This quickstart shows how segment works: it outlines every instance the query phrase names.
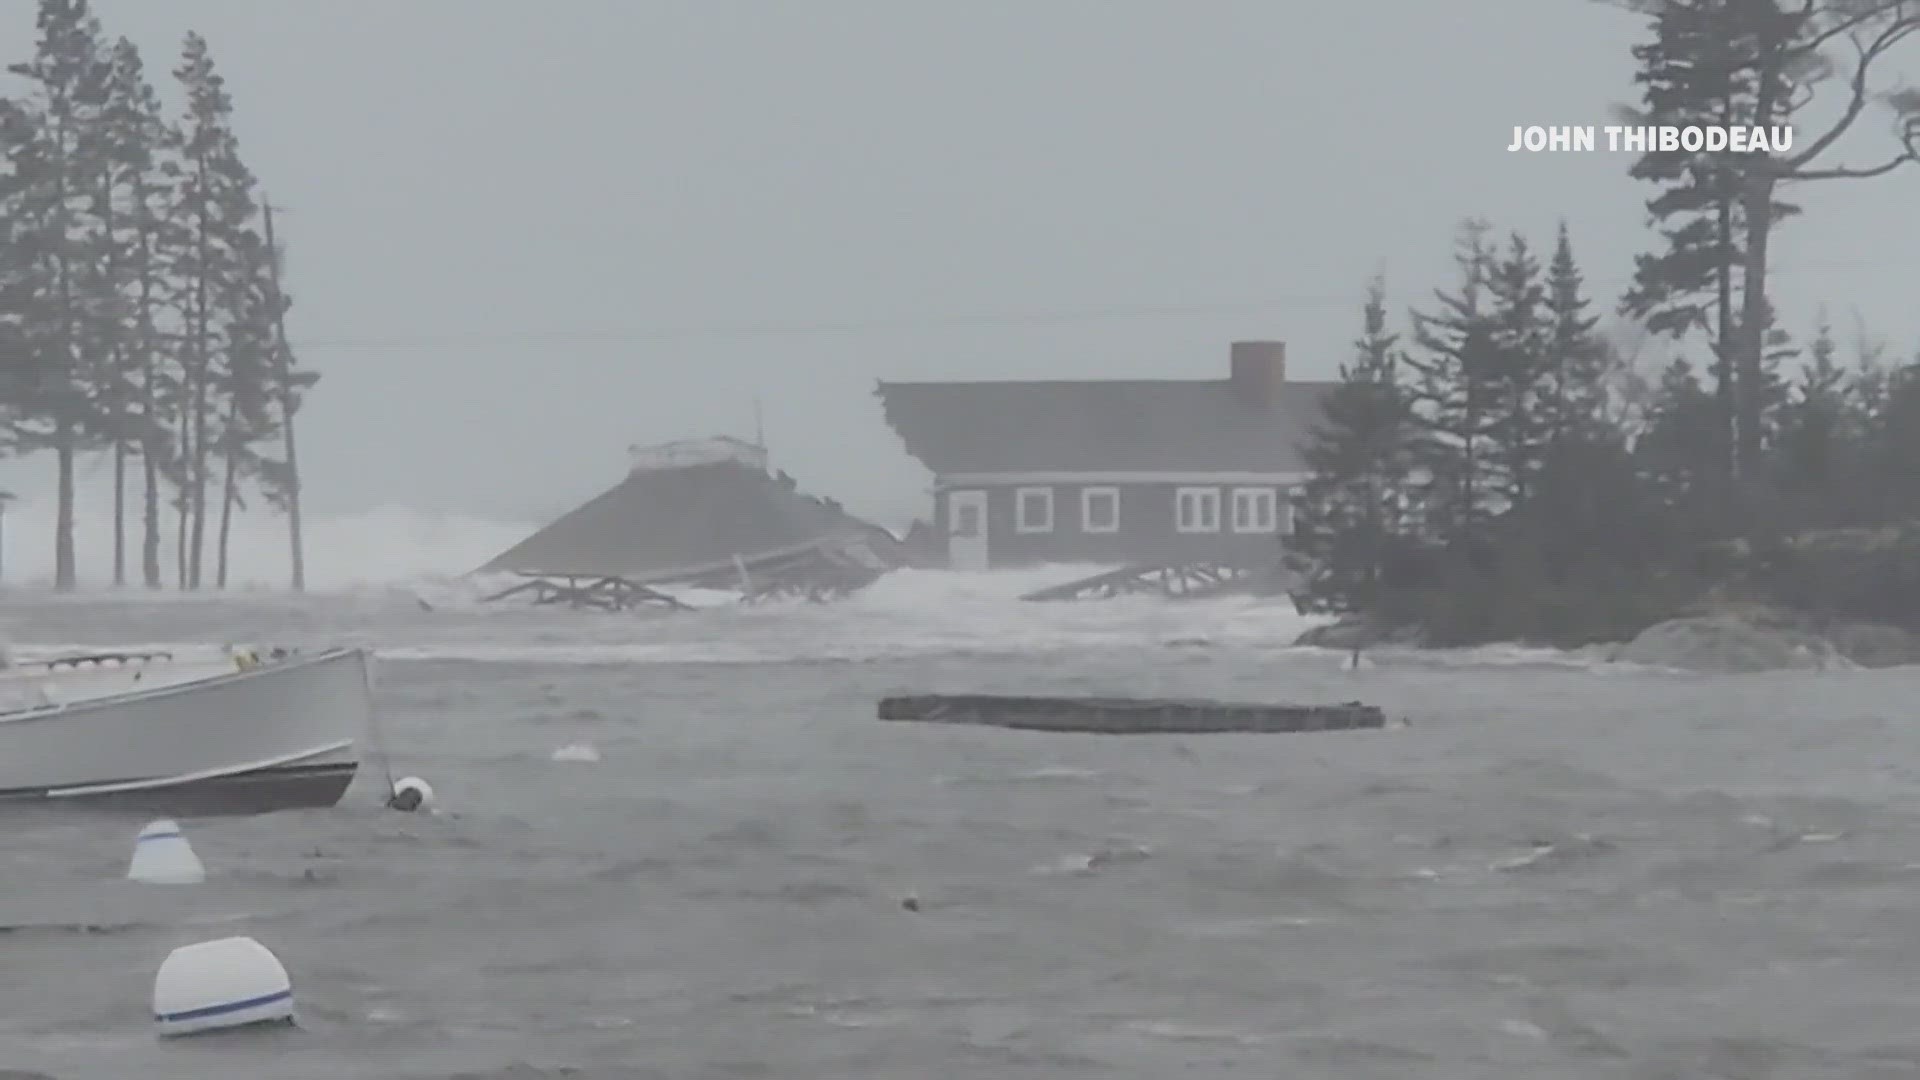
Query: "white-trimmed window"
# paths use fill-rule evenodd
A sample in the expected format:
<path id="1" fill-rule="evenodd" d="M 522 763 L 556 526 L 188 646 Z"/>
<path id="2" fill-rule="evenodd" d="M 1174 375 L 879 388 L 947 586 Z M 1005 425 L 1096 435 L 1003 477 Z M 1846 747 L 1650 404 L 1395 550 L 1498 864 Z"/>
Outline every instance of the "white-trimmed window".
<path id="1" fill-rule="evenodd" d="M 1182 533 L 1211 533 L 1220 531 L 1220 513 L 1221 493 L 1218 487 L 1181 487 L 1176 490 L 1176 530 Z"/>
<path id="2" fill-rule="evenodd" d="M 1232 495 L 1232 530 L 1236 533 L 1273 534 L 1278 531 L 1279 517 L 1277 490 L 1273 488 L 1260 487 L 1256 488 L 1234 488 Z"/>
<path id="3" fill-rule="evenodd" d="M 1081 489 L 1081 519 L 1083 531 L 1087 533 L 1115 533 L 1119 531 L 1119 516 L 1120 492 L 1118 487 L 1088 487 Z"/>
<path id="4" fill-rule="evenodd" d="M 1051 487 L 1022 487 L 1015 490 L 1015 532 L 1027 534 L 1052 532 L 1054 528 L 1054 493 Z"/>

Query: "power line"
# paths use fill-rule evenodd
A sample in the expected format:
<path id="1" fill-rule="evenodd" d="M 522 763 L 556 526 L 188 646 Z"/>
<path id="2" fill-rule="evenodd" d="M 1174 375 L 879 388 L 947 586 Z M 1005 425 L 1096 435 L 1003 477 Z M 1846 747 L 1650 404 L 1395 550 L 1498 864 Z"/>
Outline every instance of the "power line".
<path id="1" fill-rule="evenodd" d="M 530 330 L 407 338 L 333 338 L 299 339 L 293 347 L 307 351 L 394 351 L 443 350 L 509 345 L 638 343 L 704 337 L 820 336 L 944 329 L 1045 327 L 1110 322 L 1164 321 L 1266 312 L 1358 307 L 1365 299 L 1363 288 L 1323 294 L 1279 294 L 1264 300 L 1211 305 L 1145 306 L 1099 309 L 1064 309 L 865 320 L 730 322 L 628 328 Z M 1915 264 L 1839 264 L 1774 268 L 1771 275 L 1886 272 L 1915 273 Z M 1388 295 L 1389 303 L 1421 304 L 1433 301 L 1433 291 L 1418 294 Z M 1632 281 L 1588 282 L 1589 290 L 1625 290 Z"/>

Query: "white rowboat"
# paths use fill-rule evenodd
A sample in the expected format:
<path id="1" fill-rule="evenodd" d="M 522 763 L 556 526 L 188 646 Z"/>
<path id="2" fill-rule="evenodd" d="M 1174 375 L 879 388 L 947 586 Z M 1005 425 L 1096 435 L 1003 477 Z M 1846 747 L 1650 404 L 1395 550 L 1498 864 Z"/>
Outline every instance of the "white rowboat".
<path id="1" fill-rule="evenodd" d="M 316 653 L 181 663 L 162 653 L 104 653 L 19 664 L 0 671 L 0 799 L 101 802 L 176 815 L 261 813 L 280 809 L 333 806 L 345 793 L 357 772 L 360 742 L 369 734 L 373 708 L 371 655 L 361 648 L 339 648 Z"/>

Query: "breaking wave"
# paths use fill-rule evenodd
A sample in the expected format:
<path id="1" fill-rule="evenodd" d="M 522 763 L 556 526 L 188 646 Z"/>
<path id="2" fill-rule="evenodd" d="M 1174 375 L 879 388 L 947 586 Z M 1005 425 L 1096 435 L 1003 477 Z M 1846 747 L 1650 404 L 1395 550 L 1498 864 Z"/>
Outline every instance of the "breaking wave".
<path id="1" fill-rule="evenodd" d="M 427 513 L 402 507 L 386 507 L 352 514 L 310 515 L 304 523 L 306 575 L 310 589 L 330 591 L 386 586 L 465 574 L 531 533 L 535 526 L 455 514 Z M 286 588 L 290 579 L 290 549 L 286 519 L 277 513 L 236 513 L 229 541 L 229 584 L 239 588 Z M 55 508 L 48 500 L 38 500 L 9 507 L 5 515 L 4 582 L 10 585 L 44 588 L 52 584 L 55 566 L 54 535 Z M 113 517 L 109 501 L 83 498 L 75 514 L 76 561 L 82 588 L 110 587 L 113 551 Z M 128 576 L 139 578 L 142 528 L 136 501 L 126 524 Z M 176 558 L 174 523 L 168 510 L 161 531 L 161 567 L 171 582 Z M 216 561 L 215 514 L 206 541 L 202 580 L 212 581 Z"/>
<path id="2" fill-rule="evenodd" d="M 1145 596 L 1095 602 L 1030 603 L 1021 594 L 1105 569 L 1098 566 L 1062 566 L 984 573 L 913 570 L 895 571 L 851 599 L 824 605 L 794 602 L 739 607 L 731 594 L 680 594 L 701 612 L 673 614 L 644 611 L 610 614 L 538 609 L 514 602 L 488 603 L 485 598 L 511 582 L 470 577 L 466 573 L 532 532 L 532 525 L 396 508 L 314 518 L 307 523 L 307 595 L 286 592 L 288 549 L 284 518 L 261 513 L 238 516 L 230 543 L 230 590 L 192 593 L 111 590 L 105 582 L 111 558 L 111 518 L 104 507 L 83 505 L 75 523 L 82 592 L 64 597 L 47 593 L 53 564 L 51 514 L 45 506 L 25 503 L 6 518 L 6 581 L 16 586 L 0 622 L 0 639 L 26 650 L 133 645 L 187 651 L 241 638 L 292 644 L 361 642 L 393 658 L 597 664 L 822 661 L 852 662 L 916 656 L 1016 655 L 1034 652 L 1138 647 L 1291 649 L 1298 636 L 1324 619 L 1301 616 L 1286 599 L 1227 598 L 1180 602 Z M 1602 667 L 1593 656 L 1512 646 L 1405 657 L 1413 665 Z M 130 570 L 138 574 L 138 522 L 130 526 Z M 173 551 L 167 544 L 161 564 L 171 572 Z"/>

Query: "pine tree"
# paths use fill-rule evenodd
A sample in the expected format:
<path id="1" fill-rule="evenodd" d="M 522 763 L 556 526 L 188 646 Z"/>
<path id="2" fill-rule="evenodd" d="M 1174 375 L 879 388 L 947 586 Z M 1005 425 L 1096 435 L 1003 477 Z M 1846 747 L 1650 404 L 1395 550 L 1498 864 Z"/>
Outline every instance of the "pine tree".
<path id="1" fill-rule="evenodd" d="M 125 207 L 116 220 L 123 235 L 119 248 L 126 263 L 127 319 L 116 374 L 120 390 L 114 439 L 115 582 L 124 579 L 122 546 L 126 455 L 137 454 L 141 460 L 143 487 L 142 580 L 148 589 L 160 588 L 160 488 L 163 475 L 176 475 L 171 436 L 162 408 L 176 392 L 171 364 L 175 338 L 163 317 L 172 291 L 166 270 L 177 261 L 182 234 L 170 214 L 169 190 L 179 174 L 171 153 L 178 148 L 136 45 L 122 37 L 112 49 L 107 114 L 110 126 L 111 198 Z"/>
<path id="2" fill-rule="evenodd" d="M 1550 325 L 1546 350 L 1543 403 L 1551 445 L 1618 435 L 1610 416 L 1613 408 L 1611 383 L 1619 364 L 1613 348 L 1598 335 L 1599 316 L 1588 314 L 1591 303 L 1586 293 L 1584 276 L 1576 260 L 1567 224 L 1559 224 L 1554 253 L 1546 271 L 1546 317 Z"/>
<path id="3" fill-rule="evenodd" d="M 1885 58 L 1920 29 L 1920 7 L 1909 0 L 1745 0 L 1735 8 L 1738 19 L 1730 31 L 1750 54 L 1755 87 L 1751 124 L 1762 127 L 1786 124 L 1813 106 L 1822 86 L 1839 86 L 1843 104 L 1831 124 L 1804 141 L 1797 134 L 1793 148 L 1733 157 L 1740 183 L 1744 253 L 1736 369 L 1741 387 L 1737 425 L 1740 458 L 1758 460 L 1768 398 L 1762 384 L 1773 332 L 1767 287 L 1772 233 L 1782 216 L 1775 209 L 1775 194 L 1783 184 L 1820 180 L 1873 178 L 1920 160 L 1920 97 L 1910 93 L 1884 99 L 1898 113 L 1896 144 L 1882 162 L 1871 167 L 1827 166 L 1821 162 L 1866 112 L 1876 68 L 1885 66 Z M 1845 40 L 1851 49 L 1836 49 Z"/>
<path id="4" fill-rule="evenodd" d="M 1848 428 L 1847 374 L 1835 359 L 1838 346 L 1823 311 L 1808 350 L 1808 359 L 1780 411 L 1779 428 L 1772 458 L 1791 524 L 1798 527 L 1828 527 L 1837 525 L 1845 481 L 1842 474 Z"/>
<path id="5" fill-rule="evenodd" d="M 125 501 L 128 458 L 145 444 L 144 380 L 148 351 L 154 344 L 151 321 L 155 277 L 144 249 L 154 212 L 143 192 L 154 176 L 156 149 L 166 139 L 157 99 L 145 80 L 140 55 L 132 43 L 122 38 L 107 52 L 100 126 L 95 134 L 101 164 L 90 206 L 101 309 L 105 315 L 94 328 L 99 364 L 94 388 L 103 426 L 102 437 L 111 447 L 113 459 L 114 510 L 113 581 L 116 587 L 126 584 Z"/>
<path id="6" fill-rule="evenodd" d="M 1884 403 L 1871 421 L 1866 446 L 1865 479 L 1873 495 L 1874 523 L 1908 522 L 1920 515 L 1920 354 L 1914 359 L 1887 372 Z"/>
<path id="7" fill-rule="evenodd" d="M 291 587 L 297 592 L 305 589 L 304 543 L 299 463 L 294 420 L 306 395 L 319 380 L 319 373 L 300 368 L 285 335 L 285 317 L 292 304 L 284 289 L 285 255 L 275 236 L 273 206 L 263 199 L 263 225 L 268 251 L 274 337 L 273 379 L 282 439 L 282 455 L 280 459 L 262 458 L 260 482 L 267 505 L 287 514 L 290 550 Z"/>
<path id="8" fill-rule="evenodd" d="M 56 584 L 66 590 L 78 584 L 73 547 L 76 459 L 92 449 L 111 450 L 114 494 L 113 581 L 126 580 L 125 498 L 131 457 L 140 457 L 146 477 L 142 574 L 149 588 L 159 588 L 161 489 L 173 488 L 181 588 L 201 585 L 211 486 L 219 485 L 218 582 L 226 584 L 231 524 L 253 490 L 298 513 L 291 417 L 317 376 L 297 368 L 285 343 L 277 250 L 260 232 L 261 209 L 232 131 L 232 103 L 199 35 L 187 34 L 175 76 L 187 94 L 180 123 L 168 123 L 135 46 L 124 38 L 108 48 L 86 0 L 40 0 L 35 55 L 8 70 L 28 83 L 20 96 L 0 99 L 0 455 L 49 452 L 59 466 L 60 504 L 56 520 Z M 280 439 L 289 460 L 275 462 L 261 449 Z"/>
<path id="9" fill-rule="evenodd" d="M 1473 220 L 1462 227 L 1455 258 L 1462 278 L 1457 293 L 1437 292 L 1438 312 L 1413 314 L 1416 348 L 1404 357 L 1413 375 L 1411 394 L 1420 427 L 1419 458 L 1429 488 L 1423 498 L 1429 524 L 1443 540 L 1472 536 L 1502 508 L 1498 496 L 1505 485 L 1493 436 L 1501 416 L 1495 397 L 1500 360 L 1489 307 L 1488 284 L 1494 257 L 1486 242 L 1487 224 Z"/>
<path id="10" fill-rule="evenodd" d="M 1400 383 L 1396 335 L 1388 329 L 1384 282 L 1376 278 L 1369 286 L 1363 313 L 1363 334 L 1355 344 L 1353 359 L 1340 367 L 1340 380 L 1322 402 L 1322 420 L 1304 454 L 1310 475 L 1298 503 L 1297 543 L 1320 576 L 1308 593 L 1309 603 L 1328 610 L 1361 611 L 1371 609 L 1381 589 L 1392 545 L 1409 530 L 1414 431 L 1408 400 Z"/>
<path id="11" fill-rule="evenodd" d="M 1712 420 L 1719 406 L 1715 398 L 1703 388 L 1692 363 L 1683 356 L 1675 358 L 1662 373 L 1641 434 L 1634 445 L 1635 458 L 1661 504 L 1680 515 L 1698 530 L 1708 512 L 1711 487 L 1717 474 L 1720 445 Z"/>
<path id="12" fill-rule="evenodd" d="M 1548 350 L 1552 328 L 1547 315 L 1547 295 L 1541 279 L 1542 269 L 1525 238 L 1517 233 L 1511 235 L 1506 253 L 1490 265 L 1486 284 L 1489 299 L 1490 359 L 1485 381 L 1489 405 L 1488 438 L 1501 480 L 1500 501 L 1506 510 L 1524 506 L 1536 493 L 1552 432 L 1545 402 Z"/>
<path id="13" fill-rule="evenodd" d="M 0 258 L 0 457 L 28 452 L 36 438 L 33 406 L 40 393 L 42 334 L 36 320 L 44 316 L 45 299 L 51 288 L 47 264 L 37 249 L 35 229 L 18 211 L 29 198 L 35 177 L 18 169 L 21 160 L 32 161 L 39 119 L 13 100 L 0 99 L 0 151 L 5 153 L 9 167 L 0 174 Z"/>
<path id="14" fill-rule="evenodd" d="M 98 23 L 84 0 L 41 0 L 37 22 L 39 33 L 33 58 L 8 68 L 32 86 L 28 98 L 9 107 L 3 147 L 15 179 L 6 213 L 15 220 L 16 258 L 39 266 L 19 271 L 16 299 L 22 306 L 23 394 L 19 407 L 24 424 L 16 429 L 27 450 L 52 449 L 57 463 L 56 588 L 66 592 L 78 587 L 74 548 L 75 472 L 77 456 L 92 445 L 103 429 L 95 385 L 104 367 L 98 326 L 118 313 L 102 307 L 111 283 L 103 284 L 88 215 L 105 165 L 102 154 L 107 65 Z"/>
<path id="15" fill-rule="evenodd" d="M 259 444 L 277 434 L 276 398 L 277 364 L 275 337 L 278 297 L 269 249 L 258 235 L 247 232 L 240 234 L 235 254 L 240 275 L 235 292 L 230 293 L 231 313 L 225 329 L 226 353 L 218 392 L 227 404 L 218 446 L 225 468 L 217 549 L 216 587 L 225 589 L 228 579 L 229 542 L 234 511 L 244 509 L 243 484 L 261 478 L 267 462 L 258 451 Z"/>
<path id="16" fill-rule="evenodd" d="M 252 195 L 254 180 L 241 161 L 232 125 L 232 101 L 215 69 L 205 38 L 189 33 L 174 74 L 186 92 L 187 110 L 180 126 L 181 177 L 175 210 L 187 233 L 187 243 L 175 271 L 184 286 L 184 344 L 180 359 L 185 390 L 182 412 L 186 486 L 181 499 L 185 586 L 196 589 L 202 584 L 209 494 L 214 457 L 228 446 L 220 430 L 225 411 L 217 395 L 225 382 L 222 366 L 228 358 L 226 332 L 232 305 L 246 293 L 244 255 L 250 223 L 258 211 Z"/>
<path id="17" fill-rule="evenodd" d="M 1740 470 L 1736 457 L 1740 392 L 1735 367 L 1737 304 L 1746 254 L 1741 239 L 1745 231 L 1742 174 L 1731 152 L 1654 151 L 1637 159 L 1629 174 L 1662 189 L 1647 204 L 1648 215 L 1664 242 L 1664 249 L 1637 257 L 1635 283 L 1623 299 L 1622 312 L 1645 321 L 1649 328 L 1680 339 L 1699 332 L 1708 342 L 1718 411 L 1712 421 L 1721 463 L 1712 476 L 1728 499 Z M 1643 92 L 1641 119 L 1655 124 L 1727 126 L 1751 123 L 1759 99 L 1750 46 L 1743 44 L 1741 10 L 1749 0 L 1667 0 L 1654 13 L 1651 40 L 1633 48 L 1639 67 L 1635 80 Z M 1797 212 L 1796 208 L 1774 200 L 1770 211 L 1778 218 Z"/>

